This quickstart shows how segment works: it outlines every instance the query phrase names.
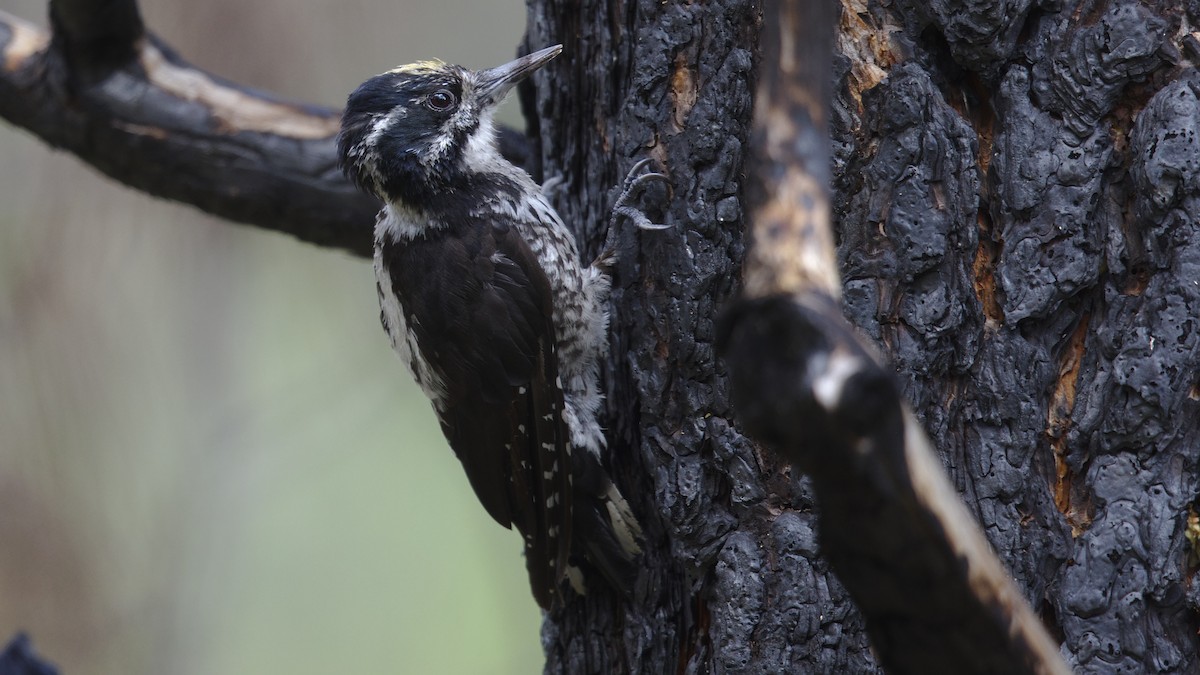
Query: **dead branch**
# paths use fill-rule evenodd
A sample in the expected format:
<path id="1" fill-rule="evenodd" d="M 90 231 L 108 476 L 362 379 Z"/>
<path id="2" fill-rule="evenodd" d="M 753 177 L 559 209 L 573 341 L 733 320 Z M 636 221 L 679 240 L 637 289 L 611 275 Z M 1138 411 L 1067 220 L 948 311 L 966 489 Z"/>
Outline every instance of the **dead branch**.
<path id="1" fill-rule="evenodd" d="M 189 204 L 220 218 L 289 234 L 310 243 L 370 256 L 374 216 L 380 205 L 348 184 L 337 167 L 334 143 L 341 115 L 338 110 L 286 100 L 232 83 L 190 65 L 144 29 L 135 1 L 53 0 L 50 4 L 51 32 L 0 11 L 0 117 L 29 131 L 50 145 L 68 151 L 117 181 L 148 194 Z M 508 158 L 523 164 L 527 141 L 517 131 L 504 129 L 501 147 Z"/>

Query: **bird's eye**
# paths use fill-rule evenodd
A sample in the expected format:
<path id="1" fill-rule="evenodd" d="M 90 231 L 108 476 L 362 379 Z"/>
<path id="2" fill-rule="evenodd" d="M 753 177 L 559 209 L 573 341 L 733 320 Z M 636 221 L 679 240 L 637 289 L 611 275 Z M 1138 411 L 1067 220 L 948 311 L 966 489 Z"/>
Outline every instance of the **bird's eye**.
<path id="1" fill-rule="evenodd" d="M 451 109 L 456 104 L 456 98 L 453 93 L 445 89 L 441 89 L 429 96 L 426 100 L 427 106 L 432 110 L 438 112 L 444 112 Z"/>

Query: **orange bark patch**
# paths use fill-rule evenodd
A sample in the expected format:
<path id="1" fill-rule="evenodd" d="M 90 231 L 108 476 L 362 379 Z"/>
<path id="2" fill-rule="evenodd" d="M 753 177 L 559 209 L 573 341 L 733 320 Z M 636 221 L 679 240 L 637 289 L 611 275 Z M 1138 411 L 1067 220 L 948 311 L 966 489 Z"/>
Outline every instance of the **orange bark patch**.
<path id="1" fill-rule="evenodd" d="M 1060 360 L 1059 371 L 1050 403 L 1047 419 L 1047 433 L 1054 456 L 1056 479 L 1053 487 L 1055 504 L 1071 526 L 1073 535 L 1078 536 L 1090 525 L 1089 504 L 1073 488 L 1074 476 L 1066 462 L 1066 437 L 1071 425 L 1071 417 L 1075 402 L 1077 382 L 1085 347 L 1090 315 L 1085 314 L 1067 343 Z"/>
<path id="2" fill-rule="evenodd" d="M 994 271 L 1000 246 L 992 239 L 990 220 L 982 210 L 977 217 L 979 229 L 978 246 L 973 264 L 973 285 L 977 296 L 982 306 L 986 323 L 992 329 L 1004 324 L 1004 314 L 998 299 Z"/>
<path id="3" fill-rule="evenodd" d="M 861 94 L 877 85 L 886 78 L 891 67 L 901 60 L 899 53 L 892 45 L 891 34 L 900 30 L 898 25 L 875 25 L 875 18 L 868 12 L 865 0 L 843 0 L 836 39 L 838 52 L 849 57 L 851 66 L 848 81 L 849 92 L 858 106 L 861 114 Z"/>
<path id="4" fill-rule="evenodd" d="M 695 79 L 695 73 L 688 65 L 688 57 L 682 53 L 676 57 L 671 79 L 670 97 L 672 104 L 672 119 L 676 131 L 681 131 L 685 128 L 688 115 L 695 104 L 698 96 L 698 86 Z"/>

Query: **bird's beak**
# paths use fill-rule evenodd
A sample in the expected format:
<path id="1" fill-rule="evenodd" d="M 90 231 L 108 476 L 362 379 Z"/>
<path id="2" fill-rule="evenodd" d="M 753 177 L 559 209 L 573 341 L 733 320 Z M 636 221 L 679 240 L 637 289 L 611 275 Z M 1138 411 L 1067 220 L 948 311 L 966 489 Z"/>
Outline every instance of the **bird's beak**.
<path id="1" fill-rule="evenodd" d="M 499 103 L 512 88 L 531 73 L 544 65 L 562 52 L 562 44 L 537 51 L 500 66 L 481 71 L 477 75 L 477 95 L 485 106 Z"/>

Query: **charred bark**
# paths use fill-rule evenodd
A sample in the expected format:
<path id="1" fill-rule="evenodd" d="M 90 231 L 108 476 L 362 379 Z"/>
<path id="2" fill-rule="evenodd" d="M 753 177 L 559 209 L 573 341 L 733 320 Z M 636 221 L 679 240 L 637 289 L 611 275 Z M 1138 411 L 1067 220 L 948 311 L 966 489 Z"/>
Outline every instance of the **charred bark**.
<path id="1" fill-rule="evenodd" d="M 821 550 L 863 614 L 874 651 L 888 673 L 1068 673 L 1056 647 L 949 484 L 928 439 L 902 401 L 891 369 L 843 317 L 830 222 L 828 120 L 834 4 L 830 2 L 767 1 L 748 188 L 752 246 L 746 257 L 744 286 L 738 299 L 722 315 L 718 344 L 730 373 L 736 412 L 747 430 L 813 478 L 821 519 Z"/>
<path id="2" fill-rule="evenodd" d="M 957 489 L 1075 669 L 1084 672 L 1195 672 L 1199 667 L 1194 509 L 1200 429 L 1200 285 L 1200 83 L 1196 9 L 1127 1 L 953 5 L 935 0 L 843 0 L 836 44 L 832 133 L 834 222 L 844 313 L 893 361 L 904 394 L 929 432 Z M 561 42 L 565 52 L 522 98 L 536 139 L 527 163 L 543 178 L 559 178 L 556 205 L 594 253 L 621 177 L 637 159 L 652 156 L 671 175 L 671 190 L 647 196 L 654 219 L 675 225 L 663 234 L 625 232 L 614 292 L 612 352 L 606 375 L 613 472 L 648 529 L 645 574 L 630 606 L 597 589 L 546 620 L 547 672 L 874 672 L 864 620 L 820 553 L 817 535 L 849 537 L 866 552 L 897 544 L 827 516 L 812 482 L 744 436 L 731 411 L 729 380 L 715 352 L 716 316 L 739 289 L 746 246 L 745 164 L 757 74 L 761 6 L 757 1 L 582 3 L 529 0 L 528 49 Z M 274 99 L 196 71 L 143 31 L 134 2 L 51 2 L 54 37 L 0 13 L 0 115 L 137 189 L 185 202 L 235 221 L 284 231 L 319 245 L 367 253 L 375 204 L 351 191 L 333 164 L 337 112 Z M 944 629 L 952 642 L 965 635 L 958 620 Z M 938 592 L 936 578 L 907 579 Z M 523 157 L 524 143 L 512 141 L 511 156 Z"/>
<path id="3" fill-rule="evenodd" d="M 1177 57 L 1184 17 L 1177 9 L 1125 3 L 1067 3 L 1058 10 L 1019 5 L 972 15 L 969 36 L 963 18 L 935 4 L 913 3 L 899 17 L 870 6 L 842 18 L 852 36 L 899 28 L 885 48 L 849 53 L 838 104 L 840 246 L 847 314 L 892 356 L 912 400 L 965 498 L 1014 575 L 1066 649 L 1071 666 L 1083 672 L 1193 672 L 1197 667 L 1196 614 L 1188 580 L 1196 562 L 1185 538 L 1185 522 L 1196 493 L 1195 451 L 1200 417 L 1195 394 L 1197 292 L 1189 271 L 1195 256 L 1195 180 L 1197 108 L 1193 66 Z M 895 66 L 871 89 L 864 65 Z"/>
<path id="4" fill-rule="evenodd" d="M 892 11 L 874 3 L 844 3 L 839 32 L 834 127 L 837 238 L 846 313 L 895 361 L 906 397 L 914 403 L 958 489 L 1077 670 L 1189 672 L 1197 667 L 1194 604 L 1187 599 L 1195 560 L 1184 535 L 1195 492 L 1196 387 L 1189 262 L 1195 193 L 1195 80 L 1172 41 L 1188 46 L 1179 13 L 1133 5 L 977 8 L 963 15 L 941 6 L 909 4 Z M 586 160 L 557 130 L 543 132 L 543 160 L 593 172 L 614 152 L 625 162 L 637 156 L 636 144 L 618 143 L 628 118 L 642 125 L 642 141 L 676 176 L 668 220 L 683 228 L 675 247 L 642 238 L 642 268 L 634 286 L 623 275 L 619 316 L 637 320 L 637 329 L 617 326 L 611 407 L 621 439 L 615 460 L 661 515 L 660 546 L 674 558 L 649 563 L 678 569 L 651 585 L 665 590 L 636 610 L 580 610 L 547 622 L 551 672 L 606 672 L 619 664 L 636 672 L 870 671 L 861 621 L 813 550 L 817 525 L 811 488 L 758 451 L 730 424 L 727 381 L 695 356 L 707 356 L 708 308 L 729 301 L 730 288 L 692 267 L 697 259 L 718 276 L 736 273 L 737 249 L 743 224 L 740 173 L 723 185 L 704 170 L 742 153 L 747 136 L 712 122 L 706 113 L 737 99 L 749 81 L 721 81 L 722 36 L 740 31 L 738 4 L 687 6 L 637 4 L 626 24 L 600 13 L 557 22 L 553 4 L 532 3 L 532 44 L 574 40 L 585 55 L 621 36 L 636 52 L 618 49 L 611 69 L 592 57 L 542 96 L 537 114 L 549 117 L 569 105 L 568 139 L 600 137 Z M 567 195 L 563 208 L 587 224 L 600 219 L 614 173 L 587 192 Z M 640 611 L 657 610 L 674 618 L 665 628 Z M 1093 323 L 1100 308 L 1119 322 L 1107 329 Z M 663 64 L 665 50 L 695 72 Z M 885 543 L 859 531 L 863 550 Z M 1152 301 L 1139 299 L 1156 283 L 1162 292 Z M 951 633 L 968 634 L 968 625 L 955 621 Z M 942 591 L 933 575 L 925 588 Z"/>

